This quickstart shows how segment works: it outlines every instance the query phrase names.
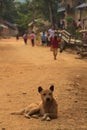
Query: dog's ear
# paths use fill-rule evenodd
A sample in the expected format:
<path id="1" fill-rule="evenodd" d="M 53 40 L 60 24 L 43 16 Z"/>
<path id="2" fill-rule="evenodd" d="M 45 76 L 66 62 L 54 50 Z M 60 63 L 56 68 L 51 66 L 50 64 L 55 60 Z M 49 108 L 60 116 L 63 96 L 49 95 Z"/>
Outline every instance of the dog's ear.
<path id="1" fill-rule="evenodd" d="M 38 92 L 40 93 L 43 89 L 40 85 L 38 88 Z"/>
<path id="2" fill-rule="evenodd" d="M 50 88 L 51 91 L 54 91 L 54 85 L 51 85 Z"/>

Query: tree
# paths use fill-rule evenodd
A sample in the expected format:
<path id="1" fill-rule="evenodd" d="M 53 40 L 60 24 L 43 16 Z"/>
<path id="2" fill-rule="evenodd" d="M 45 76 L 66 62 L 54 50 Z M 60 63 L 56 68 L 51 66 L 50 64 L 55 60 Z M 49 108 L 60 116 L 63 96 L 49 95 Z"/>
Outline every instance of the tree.
<path id="1" fill-rule="evenodd" d="M 15 6 L 14 0 L 6 0 L 2 1 L 2 11 L 1 9 L 2 12 L 0 16 L 1 18 L 5 20 L 9 20 L 10 22 L 14 22 L 15 17 L 17 16 L 17 12 Z"/>
<path id="2" fill-rule="evenodd" d="M 16 5 L 17 15 L 18 15 L 16 19 L 15 18 L 15 22 L 18 26 L 19 30 L 21 33 L 22 35 L 24 32 L 25 31 L 28 29 L 28 25 L 30 21 L 31 23 L 32 17 L 32 16 L 30 12 L 29 7 L 30 2 L 26 1 L 28 2 L 22 3 L 18 2 L 14 3 L 16 4 L 15 7 Z"/>
<path id="3" fill-rule="evenodd" d="M 41 0 L 35 1 L 37 0 L 32 0 L 32 4 L 35 6 L 36 5 L 38 5 L 39 8 L 37 9 L 39 13 L 43 15 L 40 16 L 44 16 L 44 18 L 48 19 L 52 25 L 53 24 L 54 24 L 56 20 L 57 16 L 57 8 L 58 2 L 62 1 L 60 0 Z M 39 9 L 40 10 L 38 10 L 38 9 Z"/>
<path id="4" fill-rule="evenodd" d="M 1 18 L 10 22 L 13 22 L 19 25 L 19 26 L 22 30 L 27 29 L 28 25 L 28 23 L 34 20 L 35 19 L 41 18 L 41 19 L 50 21 L 51 24 L 54 24 L 56 22 L 57 16 L 57 6 L 58 2 L 62 1 L 60 0 L 27 0 L 23 3 L 17 2 L 14 0 L 3 0 L 2 3 L 2 13 L 0 15 L 2 16 L 0 16 Z"/>

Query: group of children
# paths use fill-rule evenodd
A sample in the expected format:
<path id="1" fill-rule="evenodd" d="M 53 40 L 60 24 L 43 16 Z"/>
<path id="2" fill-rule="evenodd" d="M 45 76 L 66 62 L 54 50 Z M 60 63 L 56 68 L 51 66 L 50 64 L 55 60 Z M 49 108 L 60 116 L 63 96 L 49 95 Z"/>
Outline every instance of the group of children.
<path id="1" fill-rule="evenodd" d="M 58 48 L 60 47 L 61 41 L 61 37 L 62 36 L 58 35 L 59 34 L 55 31 L 54 26 L 51 26 L 48 30 L 46 34 L 45 33 L 44 31 L 41 36 L 42 46 L 50 46 L 50 50 L 53 51 L 54 60 L 56 60 L 56 59 L 58 52 Z M 36 37 L 34 32 L 32 30 L 32 32 L 29 36 L 26 32 L 23 36 L 23 37 L 25 45 L 27 45 L 27 41 L 29 37 L 30 38 L 32 46 L 36 45 L 35 44 L 35 37 Z"/>
<path id="2" fill-rule="evenodd" d="M 30 38 L 32 46 L 33 48 L 35 44 L 35 32 L 34 34 L 33 30 L 29 36 L 26 32 L 23 36 L 23 37 L 25 45 L 27 45 L 27 41 L 29 37 Z"/>

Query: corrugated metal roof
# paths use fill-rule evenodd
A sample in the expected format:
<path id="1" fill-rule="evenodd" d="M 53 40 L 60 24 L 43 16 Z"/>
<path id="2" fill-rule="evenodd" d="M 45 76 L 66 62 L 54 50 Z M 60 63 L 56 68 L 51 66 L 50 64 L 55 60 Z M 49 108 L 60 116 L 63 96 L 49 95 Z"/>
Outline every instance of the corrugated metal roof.
<path id="1" fill-rule="evenodd" d="M 3 24 L 0 24 L 0 27 L 5 28 L 9 28 Z"/>
<path id="2" fill-rule="evenodd" d="M 58 13 L 63 12 L 65 11 L 65 7 L 62 7 L 57 10 Z"/>
<path id="3" fill-rule="evenodd" d="M 87 7 L 87 3 L 82 3 L 84 4 L 80 4 L 80 5 L 75 8 L 77 9 L 83 8 Z"/>
<path id="4" fill-rule="evenodd" d="M 7 21 L 4 21 L 4 24 L 11 28 L 15 30 L 17 29 L 17 25 L 15 24 L 13 24 Z"/>

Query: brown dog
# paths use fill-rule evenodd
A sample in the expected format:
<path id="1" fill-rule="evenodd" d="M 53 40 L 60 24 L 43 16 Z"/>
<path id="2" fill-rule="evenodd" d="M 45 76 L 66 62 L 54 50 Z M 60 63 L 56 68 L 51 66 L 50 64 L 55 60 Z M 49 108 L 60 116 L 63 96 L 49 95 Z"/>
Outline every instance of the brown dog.
<path id="1" fill-rule="evenodd" d="M 45 120 L 50 121 L 52 119 L 58 118 L 57 117 L 58 106 L 56 101 L 53 97 L 54 86 L 52 84 L 49 89 L 44 90 L 42 87 L 38 87 L 38 92 L 40 93 L 41 97 L 42 100 L 40 104 L 35 104 L 33 103 L 31 104 L 26 108 L 19 112 L 14 112 L 10 114 L 17 114 L 21 115 L 22 113 L 25 117 L 29 118 L 32 117 L 36 117 L 36 118 L 40 116 L 42 116 L 42 120 Z"/>

